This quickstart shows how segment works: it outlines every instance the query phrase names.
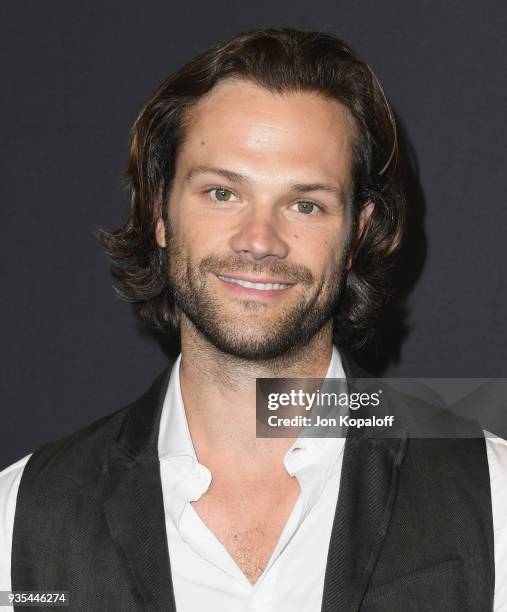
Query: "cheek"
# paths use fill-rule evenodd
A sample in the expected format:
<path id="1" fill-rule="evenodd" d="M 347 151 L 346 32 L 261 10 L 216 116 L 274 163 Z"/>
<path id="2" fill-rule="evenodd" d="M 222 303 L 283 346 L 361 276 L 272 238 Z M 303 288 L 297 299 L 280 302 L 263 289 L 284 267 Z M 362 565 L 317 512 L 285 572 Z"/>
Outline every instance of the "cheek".
<path id="1" fill-rule="evenodd" d="M 203 230 L 198 215 L 184 214 L 189 209 L 185 201 L 179 200 L 175 197 L 173 201 L 173 205 L 169 209 L 169 222 L 174 238 L 179 244 L 191 247 L 194 242 L 198 244 L 202 239 Z"/>
<path id="2" fill-rule="evenodd" d="M 211 254 L 215 255 L 219 255 L 226 251 L 224 244 L 224 232 L 219 230 L 215 230 L 207 223 L 191 222 L 180 225 L 179 241 L 181 246 L 195 263 L 204 257 Z"/>
<path id="3" fill-rule="evenodd" d="M 313 270 L 316 279 L 320 279 L 325 285 L 336 282 L 337 276 L 341 276 L 344 272 L 345 264 L 344 260 L 346 247 L 346 240 L 347 236 L 345 231 L 341 230 L 332 234 L 328 232 L 321 232 L 318 238 L 310 239 L 307 235 L 306 237 L 300 236 L 298 243 L 299 246 L 298 251 L 301 256 L 301 261 Z"/>
<path id="4" fill-rule="evenodd" d="M 297 247 L 297 252 L 307 259 L 310 264 L 313 262 L 315 267 L 324 268 L 340 260 L 340 256 L 345 247 L 345 236 L 343 231 L 340 229 L 333 232 L 327 231 L 312 232 L 302 233 L 298 232 L 298 237 L 294 236 L 294 241 Z"/>

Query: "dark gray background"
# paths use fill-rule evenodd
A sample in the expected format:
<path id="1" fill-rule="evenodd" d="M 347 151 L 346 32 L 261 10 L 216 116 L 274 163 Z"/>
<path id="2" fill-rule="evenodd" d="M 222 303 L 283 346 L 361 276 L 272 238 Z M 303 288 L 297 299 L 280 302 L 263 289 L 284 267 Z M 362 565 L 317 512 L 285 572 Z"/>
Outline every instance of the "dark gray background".
<path id="1" fill-rule="evenodd" d="M 378 350 L 359 356 L 360 362 L 391 376 L 507 377 L 505 313 L 506 288 L 505 120 L 506 99 L 505 70 L 507 18 L 504 2 L 346 1 L 299 0 L 242 2 L 24 1 L 3 2 L 0 7 L 2 96 L 0 109 L 2 245 L 1 259 L 3 343 L 0 468 L 39 446 L 126 404 L 143 391 L 168 360 L 163 348 L 150 336 L 142 333 L 130 307 L 114 298 L 107 263 L 91 232 L 98 226 L 116 228 L 125 220 L 129 199 L 121 187 L 127 156 L 129 128 L 145 100 L 169 73 L 201 49 L 245 29 L 274 26 L 292 26 L 337 32 L 352 44 L 376 71 L 401 120 L 408 148 L 414 148 L 420 178 L 412 178 L 413 228 L 411 246 L 404 254 L 402 275 L 405 300 L 386 317 Z M 401 309 L 408 315 L 402 323 Z"/>

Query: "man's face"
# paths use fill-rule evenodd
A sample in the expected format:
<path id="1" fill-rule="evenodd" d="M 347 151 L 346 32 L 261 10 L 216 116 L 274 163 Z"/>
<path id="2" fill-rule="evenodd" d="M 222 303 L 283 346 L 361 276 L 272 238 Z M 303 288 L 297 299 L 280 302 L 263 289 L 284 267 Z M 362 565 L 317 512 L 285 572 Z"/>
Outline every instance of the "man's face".
<path id="1" fill-rule="evenodd" d="M 177 303 L 184 314 L 206 338 L 222 351 L 246 359 L 267 359 L 277 357 L 306 344 L 332 316 L 338 301 L 351 230 L 352 149 L 355 131 L 353 120 L 345 107 L 314 93 L 274 94 L 247 81 L 229 80 L 220 83 L 192 109 L 190 124 L 178 156 L 174 181 L 169 198 L 169 225 L 166 236 L 160 220 L 157 229 L 157 242 L 167 248 L 169 277 Z"/>

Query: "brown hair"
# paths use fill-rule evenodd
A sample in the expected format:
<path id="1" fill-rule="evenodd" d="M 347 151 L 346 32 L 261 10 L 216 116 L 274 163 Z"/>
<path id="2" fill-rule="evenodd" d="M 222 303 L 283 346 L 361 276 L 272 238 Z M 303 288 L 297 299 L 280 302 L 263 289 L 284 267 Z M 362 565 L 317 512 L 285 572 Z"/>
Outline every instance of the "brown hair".
<path id="1" fill-rule="evenodd" d="M 358 130 L 354 151 L 352 211 L 355 231 L 360 210 L 369 200 L 376 204 L 365 230 L 352 245 L 353 265 L 345 274 L 342 297 L 334 319 L 334 342 L 349 349 L 360 347 L 372 332 L 374 322 L 387 295 L 391 255 L 399 248 L 405 226 L 406 206 L 397 160 L 398 148 L 395 119 L 378 81 L 369 66 L 342 40 L 329 34 L 288 29 L 270 29 L 241 34 L 198 55 L 162 83 L 141 111 L 132 127 L 128 175 L 132 206 L 128 219 L 120 229 L 110 232 L 99 229 L 96 234 L 112 262 L 112 273 L 116 280 L 115 290 L 122 300 L 135 303 L 139 315 L 147 325 L 165 333 L 176 332 L 179 319 L 168 281 L 165 251 L 160 248 L 155 239 L 156 222 L 161 215 L 167 223 L 167 199 L 174 175 L 177 154 L 183 140 L 187 111 L 220 81 L 229 77 L 245 78 L 274 92 L 318 92 L 342 103 L 354 117 Z"/>

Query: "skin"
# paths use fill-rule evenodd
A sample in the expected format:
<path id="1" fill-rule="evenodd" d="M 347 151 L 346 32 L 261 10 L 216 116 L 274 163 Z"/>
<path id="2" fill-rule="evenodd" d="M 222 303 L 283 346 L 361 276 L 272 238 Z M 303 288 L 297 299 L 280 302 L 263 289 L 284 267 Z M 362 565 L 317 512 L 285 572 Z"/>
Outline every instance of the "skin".
<path id="1" fill-rule="evenodd" d="M 299 482 L 286 473 L 282 460 L 293 439 L 256 439 L 255 404 L 255 378 L 260 377 L 325 377 L 332 353 L 332 310 L 339 296 L 340 279 L 351 262 L 347 249 L 352 237 L 350 208 L 352 153 L 356 131 L 354 121 L 345 107 L 316 93 L 275 94 L 245 80 L 223 80 L 193 108 L 187 133 L 177 159 L 175 176 L 169 199 L 168 228 L 159 218 L 155 236 L 160 247 L 167 247 L 169 272 L 181 309 L 181 338 L 182 354 L 180 382 L 190 432 L 199 461 L 208 467 L 214 477 L 210 488 L 193 507 L 220 540 L 251 582 L 255 582 L 264 569 L 300 491 Z M 286 290 L 266 293 L 242 291 L 218 278 L 227 274 L 245 278 L 272 279 L 291 285 Z M 374 205 L 367 201 L 361 213 L 357 230 L 361 233 Z"/>

